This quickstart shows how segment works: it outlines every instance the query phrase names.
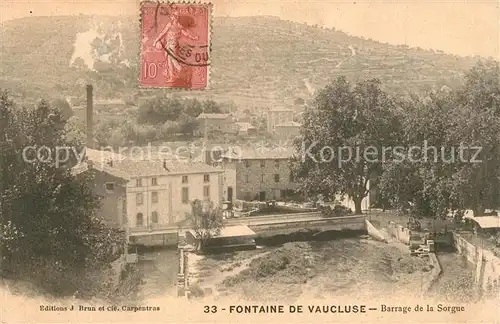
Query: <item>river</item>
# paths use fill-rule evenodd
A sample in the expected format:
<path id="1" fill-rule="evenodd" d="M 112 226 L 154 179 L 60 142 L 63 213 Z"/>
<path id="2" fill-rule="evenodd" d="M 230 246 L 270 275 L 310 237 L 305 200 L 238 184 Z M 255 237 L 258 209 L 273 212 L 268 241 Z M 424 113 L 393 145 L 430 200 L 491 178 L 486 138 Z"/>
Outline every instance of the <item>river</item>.
<path id="1" fill-rule="evenodd" d="M 462 302 L 466 303 L 473 302 L 475 297 L 474 291 L 474 279 L 473 275 L 474 271 L 474 267 L 464 258 L 454 253 L 438 253 L 437 256 L 443 272 L 432 287 L 429 293 L 430 297 L 442 302 L 446 301 L 453 302 Z"/>
<path id="2" fill-rule="evenodd" d="M 321 242 L 304 242 L 288 243 L 283 247 L 274 247 L 264 248 L 261 252 L 267 252 L 267 256 L 280 253 L 279 258 L 286 254 L 294 262 L 289 274 L 287 268 L 266 278 L 259 278 L 258 283 L 252 278 L 245 278 L 239 284 L 227 289 L 225 294 L 245 295 L 244 299 L 259 300 L 263 289 L 271 291 L 266 296 L 270 298 L 281 298 L 289 294 L 292 299 L 305 295 L 316 296 L 326 296 L 331 293 L 340 294 L 356 292 L 359 297 L 369 297 L 373 295 L 395 290 L 412 292 L 421 291 L 422 279 L 429 272 L 420 272 L 428 264 L 418 257 L 410 257 L 405 247 L 400 244 L 386 244 L 366 238 L 355 238 Z M 138 294 L 139 299 L 145 299 L 176 295 L 177 266 L 177 250 L 163 250 L 156 252 L 150 252 L 145 255 L 150 261 L 140 261 L 139 266 L 144 276 L 144 282 Z M 469 301 L 472 295 L 472 268 L 459 256 L 451 252 L 437 255 L 444 271 L 429 293 L 431 298 L 449 301 Z M 243 258 L 259 252 L 244 251 L 231 253 L 227 258 L 219 256 L 208 256 L 200 261 L 200 267 L 207 269 L 203 282 L 219 283 L 228 276 L 221 269 L 236 263 L 245 263 Z M 298 278 L 296 283 L 292 279 L 298 268 L 307 262 L 308 278 Z M 252 297 L 253 287 L 260 293 Z M 231 275 L 236 275 L 240 272 L 236 268 Z"/>

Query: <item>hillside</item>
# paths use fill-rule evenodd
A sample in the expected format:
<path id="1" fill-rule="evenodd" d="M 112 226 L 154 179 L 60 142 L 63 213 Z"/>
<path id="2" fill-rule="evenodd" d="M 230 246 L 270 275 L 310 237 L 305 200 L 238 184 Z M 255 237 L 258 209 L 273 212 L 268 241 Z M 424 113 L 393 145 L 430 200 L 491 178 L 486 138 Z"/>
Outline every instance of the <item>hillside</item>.
<path id="1" fill-rule="evenodd" d="M 336 76 L 345 75 L 352 80 L 378 77 L 384 81 L 389 91 L 396 92 L 429 90 L 433 86 L 447 85 L 453 87 L 458 83 L 463 72 L 475 63 L 476 58 L 464 58 L 432 51 L 384 44 L 371 40 L 350 36 L 340 31 L 309 26 L 272 17 L 253 17 L 223 18 L 214 18 L 212 40 L 212 63 L 209 90 L 195 95 L 222 101 L 232 100 L 242 108 L 264 108 L 291 104 L 295 98 L 309 98 L 314 90 L 323 86 Z M 120 97 L 134 101 L 134 95 L 154 95 L 154 90 L 139 94 L 136 89 L 139 40 L 139 23 L 137 17 L 93 17 L 92 16 L 31 17 L 6 22 L 1 29 L 1 41 L 0 87 L 12 88 L 20 95 L 28 97 L 42 94 L 77 96 L 83 95 L 83 85 L 88 82 L 94 83 L 99 97 Z M 179 95 L 194 96 L 188 92 L 179 92 Z M 75 40 L 81 52 L 75 53 Z"/>

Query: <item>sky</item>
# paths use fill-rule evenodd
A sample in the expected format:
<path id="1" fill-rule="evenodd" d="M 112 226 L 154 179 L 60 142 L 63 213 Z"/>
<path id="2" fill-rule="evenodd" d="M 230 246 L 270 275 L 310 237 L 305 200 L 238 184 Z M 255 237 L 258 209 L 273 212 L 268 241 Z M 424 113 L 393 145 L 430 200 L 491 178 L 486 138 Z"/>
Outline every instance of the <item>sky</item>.
<path id="1" fill-rule="evenodd" d="M 500 0 L 467 1 L 433 0 L 351 1 L 315 0 L 213 0 L 215 16 L 240 16 L 273 15 L 282 19 L 340 29 L 352 35 L 362 36 L 384 42 L 437 49 L 450 53 L 464 56 L 471 55 L 490 56 L 500 60 Z M 133 15 L 139 13 L 139 0 L 2 0 L 0 4 L 0 22 L 23 17 L 80 14 Z"/>

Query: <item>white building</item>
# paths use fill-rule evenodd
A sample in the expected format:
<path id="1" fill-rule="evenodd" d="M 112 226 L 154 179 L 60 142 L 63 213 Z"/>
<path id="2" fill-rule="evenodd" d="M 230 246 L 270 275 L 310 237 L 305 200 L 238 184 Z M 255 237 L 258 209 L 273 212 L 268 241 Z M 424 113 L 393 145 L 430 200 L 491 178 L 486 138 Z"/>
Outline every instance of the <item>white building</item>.
<path id="1" fill-rule="evenodd" d="M 191 202 L 196 199 L 213 201 L 215 207 L 221 206 L 223 198 L 224 171 L 220 168 L 216 168 L 207 164 L 194 162 L 134 160 L 125 159 L 116 161 L 110 161 L 105 165 L 87 162 L 89 170 L 94 174 L 93 186 L 95 192 L 101 196 L 103 218 L 116 227 L 133 231 L 137 230 L 169 228 L 175 227 L 178 223 L 184 221 L 187 213 L 191 212 Z"/>

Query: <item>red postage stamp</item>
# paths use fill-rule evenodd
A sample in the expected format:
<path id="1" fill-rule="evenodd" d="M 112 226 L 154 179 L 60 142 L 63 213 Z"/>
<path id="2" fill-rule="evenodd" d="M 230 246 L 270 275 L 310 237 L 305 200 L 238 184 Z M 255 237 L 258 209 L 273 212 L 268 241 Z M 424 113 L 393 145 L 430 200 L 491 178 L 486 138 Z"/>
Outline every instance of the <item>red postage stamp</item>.
<path id="1" fill-rule="evenodd" d="M 141 30 L 142 34 L 139 85 L 144 88 L 169 88 L 202 89 L 207 88 L 208 84 L 210 57 L 211 4 L 205 3 L 191 3 L 187 2 L 181 3 L 157 3 L 149 2 L 141 2 Z"/>

